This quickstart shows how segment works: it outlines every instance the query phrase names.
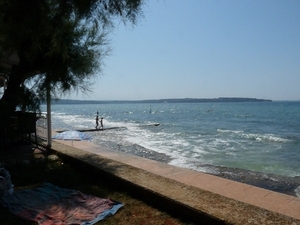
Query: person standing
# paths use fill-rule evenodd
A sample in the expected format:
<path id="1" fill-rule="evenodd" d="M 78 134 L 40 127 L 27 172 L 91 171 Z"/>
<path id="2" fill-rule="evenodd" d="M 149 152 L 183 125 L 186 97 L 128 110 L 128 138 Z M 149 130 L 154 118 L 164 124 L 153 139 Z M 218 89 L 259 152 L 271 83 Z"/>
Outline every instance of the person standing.
<path id="1" fill-rule="evenodd" d="M 97 114 L 96 119 L 96 127 L 94 128 L 98 129 L 99 123 L 99 118 Z"/>
<path id="2" fill-rule="evenodd" d="M 101 117 L 100 123 L 100 127 L 103 131 L 103 117 Z"/>

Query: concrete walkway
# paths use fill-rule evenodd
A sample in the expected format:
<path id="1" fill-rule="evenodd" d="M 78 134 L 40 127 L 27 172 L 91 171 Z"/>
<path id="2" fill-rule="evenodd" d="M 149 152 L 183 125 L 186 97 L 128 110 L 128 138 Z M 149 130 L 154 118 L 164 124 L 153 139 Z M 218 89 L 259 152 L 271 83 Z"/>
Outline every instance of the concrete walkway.
<path id="1" fill-rule="evenodd" d="M 56 141 L 53 142 L 53 149 L 58 152 L 83 160 L 87 159 L 91 159 L 92 155 L 96 154 L 104 158 L 111 160 L 108 164 L 113 165 L 120 163 L 118 167 L 120 171 L 114 170 L 115 175 L 120 176 L 124 179 L 132 180 L 130 182 L 136 182 L 145 187 L 155 189 L 153 182 L 148 181 L 150 176 L 158 176 L 164 178 L 166 182 L 178 182 L 181 189 L 175 195 L 183 194 L 183 197 L 191 195 L 190 190 L 194 190 L 192 194 L 196 193 L 195 190 L 204 191 L 196 198 L 202 198 L 197 201 L 193 200 L 197 197 L 194 197 L 184 203 L 201 210 L 206 210 L 200 205 L 206 193 L 210 193 L 215 197 L 209 199 L 218 199 L 219 203 L 221 198 L 224 204 L 215 210 L 220 211 L 223 206 L 225 211 L 227 202 L 232 207 L 238 207 L 237 209 L 232 208 L 232 218 L 236 210 L 241 212 L 236 212 L 238 218 L 238 213 L 247 213 L 240 211 L 244 208 L 249 211 L 250 207 L 255 207 L 253 211 L 266 210 L 263 214 L 269 214 L 271 212 L 282 219 L 282 215 L 286 222 L 272 223 L 270 224 L 300 224 L 300 199 L 296 197 L 291 196 L 260 188 L 207 174 L 187 169 L 177 167 L 151 160 L 110 150 L 106 148 L 94 145 L 90 142 L 82 141 Z M 172 193 L 176 191 L 176 185 L 173 184 L 171 189 L 168 183 L 165 189 L 161 187 L 155 191 L 173 198 Z M 131 172 L 120 165 L 128 165 L 146 173 L 135 170 L 134 177 L 129 177 Z M 218 207 L 216 204 L 209 210 L 205 213 L 211 213 L 218 218 L 221 214 L 221 220 L 225 220 L 221 212 L 214 212 L 213 207 Z M 272 217 L 268 216 L 264 219 L 266 223 L 256 222 L 251 223 L 251 218 L 248 218 L 249 224 L 269 224 L 266 218 L 269 218 L 269 223 Z M 148 182 L 144 179 L 139 177 L 140 173 L 147 177 Z M 180 196 L 175 196 L 176 200 L 180 201 Z M 233 221 L 226 221 L 229 223 L 236 223 Z M 96 161 L 91 163 L 97 164 Z M 235 224 L 243 224 L 238 222 Z"/>

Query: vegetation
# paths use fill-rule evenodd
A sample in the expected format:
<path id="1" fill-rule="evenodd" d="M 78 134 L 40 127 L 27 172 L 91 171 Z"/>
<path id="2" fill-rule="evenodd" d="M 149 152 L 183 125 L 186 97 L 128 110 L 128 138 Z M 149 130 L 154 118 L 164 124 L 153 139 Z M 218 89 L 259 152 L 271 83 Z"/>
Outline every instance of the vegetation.
<path id="1" fill-rule="evenodd" d="M 18 0 L 0 0 L 0 74 L 4 74 L 7 78 L 7 87 L 0 101 L 0 116 L 3 124 L 16 108 L 34 111 L 38 110 L 40 103 L 46 99 L 47 91 L 51 89 L 51 95 L 56 97 L 63 93 L 76 90 L 89 91 L 90 81 L 93 76 L 101 71 L 104 58 L 110 51 L 107 35 L 114 26 L 114 22 L 118 19 L 126 23 L 135 24 L 141 14 L 142 0 L 32 0 L 28 1 Z"/>
<path id="2" fill-rule="evenodd" d="M 54 102 L 54 104 L 120 104 L 139 103 L 147 103 L 145 104 L 154 103 L 152 104 L 159 103 L 207 103 L 213 102 L 211 103 L 242 102 L 272 102 L 272 100 L 263 99 L 249 98 L 209 98 L 211 99 L 205 98 L 181 98 L 179 99 L 164 99 L 144 100 L 130 100 L 132 101 L 124 100 L 111 100 L 113 101 L 108 100 L 104 101 L 90 100 L 77 100 L 61 99 Z"/>

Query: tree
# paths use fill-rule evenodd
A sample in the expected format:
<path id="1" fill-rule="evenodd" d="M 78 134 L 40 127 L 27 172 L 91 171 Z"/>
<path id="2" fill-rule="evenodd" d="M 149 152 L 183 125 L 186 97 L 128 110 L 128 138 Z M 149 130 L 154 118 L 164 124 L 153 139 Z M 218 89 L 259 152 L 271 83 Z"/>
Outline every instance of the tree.
<path id="1" fill-rule="evenodd" d="M 45 99 L 47 86 L 51 85 L 52 95 L 58 95 L 69 91 L 78 90 L 88 91 L 90 78 L 102 69 L 103 59 L 109 51 L 109 46 L 107 35 L 114 25 L 115 19 L 120 19 L 124 22 L 134 24 L 141 14 L 142 0 L 32 0 L 28 1 L 20 0 L 0 0 L 0 73 L 5 73 L 8 78 L 7 87 L 0 101 L 1 111 L 9 114 L 19 107 L 25 110 L 37 110 L 41 102 Z M 18 55 L 18 64 L 5 67 L 5 60 L 12 55 Z"/>

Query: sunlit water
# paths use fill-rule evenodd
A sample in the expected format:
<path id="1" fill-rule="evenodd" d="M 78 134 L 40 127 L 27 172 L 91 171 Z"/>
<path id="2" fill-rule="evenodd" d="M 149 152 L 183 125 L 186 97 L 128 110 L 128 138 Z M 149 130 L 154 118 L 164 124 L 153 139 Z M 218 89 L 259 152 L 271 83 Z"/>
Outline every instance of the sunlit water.
<path id="1" fill-rule="evenodd" d="M 159 154 L 153 156 L 156 160 L 163 154 L 163 160 L 170 164 L 195 170 L 225 176 L 229 174 L 233 176 L 253 177 L 248 179 L 255 179 L 259 176 L 277 180 L 281 184 L 288 181 L 293 183 L 293 192 L 299 186 L 300 166 L 300 102 L 266 102 L 262 103 L 185 103 L 129 104 L 100 104 L 52 105 L 52 115 L 53 129 L 88 129 L 95 128 L 95 118 L 97 110 L 104 119 L 104 128 L 118 127 L 118 129 L 109 129 L 102 132 L 91 132 L 94 143 L 116 150 L 147 157 L 147 152 L 151 150 Z M 160 124 L 158 127 L 153 124 Z M 258 184 L 259 187 L 265 184 Z"/>

